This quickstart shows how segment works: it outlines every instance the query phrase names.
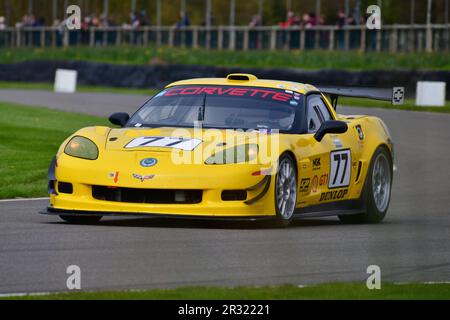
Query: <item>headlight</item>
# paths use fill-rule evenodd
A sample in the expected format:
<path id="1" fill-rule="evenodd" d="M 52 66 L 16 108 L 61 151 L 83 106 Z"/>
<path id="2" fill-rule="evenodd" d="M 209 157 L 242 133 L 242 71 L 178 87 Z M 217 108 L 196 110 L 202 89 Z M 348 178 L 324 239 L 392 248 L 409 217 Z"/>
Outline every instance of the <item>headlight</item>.
<path id="1" fill-rule="evenodd" d="M 247 144 L 245 145 L 240 145 L 220 151 L 214 154 L 207 159 L 206 159 L 205 163 L 210 165 L 215 164 L 229 164 L 249 162 L 257 158 L 258 152 L 258 145 L 254 144 Z"/>
<path id="2" fill-rule="evenodd" d="M 74 136 L 68 143 L 65 148 L 64 152 L 68 155 L 75 157 L 91 160 L 94 160 L 98 158 L 98 149 L 94 142 L 93 142 L 87 138 L 79 136 Z"/>

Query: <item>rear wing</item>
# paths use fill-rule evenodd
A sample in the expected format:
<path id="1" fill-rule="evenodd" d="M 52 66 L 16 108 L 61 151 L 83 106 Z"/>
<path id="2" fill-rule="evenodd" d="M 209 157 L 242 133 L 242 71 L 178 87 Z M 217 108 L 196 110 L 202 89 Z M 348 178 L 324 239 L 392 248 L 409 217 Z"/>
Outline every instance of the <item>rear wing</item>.
<path id="1" fill-rule="evenodd" d="M 317 87 L 321 92 L 330 96 L 333 106 L 336 110 L 337 103 L 339 97 L 350 97 L 370 99 L 377 100 L 388 101 L 395 105 L 403 105 L 405 97 L 405 87 L 383 88 L 374 88 L 352 87 Z"/>

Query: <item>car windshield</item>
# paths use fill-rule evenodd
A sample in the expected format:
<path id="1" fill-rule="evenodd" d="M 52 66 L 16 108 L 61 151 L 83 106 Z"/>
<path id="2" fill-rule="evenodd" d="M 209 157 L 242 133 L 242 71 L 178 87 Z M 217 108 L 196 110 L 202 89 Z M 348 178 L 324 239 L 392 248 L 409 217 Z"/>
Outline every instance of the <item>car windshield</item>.
<path id="1" fill-rule="evenodd" d="M 238 129 L 270 129 L 284 131 L 291 131 L 296 120 L 297 111 L 302 105 L 303 95 L 287 90 L 254 87 L 232 86 L 216 86 L 195 85 L 191 86 L 181 86 L 169 88 L 156 95 L 134 114 L 128 123 L 127 127 L 160 127 L 164 126 L 183 127 L 193 127 L 196 122 L 201 122 L 203 128 Z"/>

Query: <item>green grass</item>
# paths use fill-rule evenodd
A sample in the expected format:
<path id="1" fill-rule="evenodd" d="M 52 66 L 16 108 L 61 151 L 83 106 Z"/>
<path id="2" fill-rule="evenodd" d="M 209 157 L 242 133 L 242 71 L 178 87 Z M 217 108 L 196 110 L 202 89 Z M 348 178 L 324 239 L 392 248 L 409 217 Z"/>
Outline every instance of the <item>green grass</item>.
<path id="1" fill-rule="evenodd" d="M 427 112 L 450 113 L 450 101 L 447 100 L 444 107 L 421 107 L 415 105 L 415 100 L 411 99 L 407 99 L 404 105 L 399 106 L 395 106 L 388 102 L 373 100 L 362 99 L 352 98 L 339 98 L 339 105 L 361 107 L 378 108 L 393 109 L 413 111 Z"/>
<path id="2" fill-rule="evenodd" d="M 75 131 L 82 127 L 93 125 L 107 125 L 107 120 L 102 118 L 58 111 L 42 108 L 21 106 L 8 103 L 0 103 L 0 159 L 0 198 L 46 196 L 47 170 L 51 159 L 55 154 L 60 144 Z"/>
<path id="3" fill-rule="evenodd" d="M 77 85 L 77 92 L 106 93 L 131 94 L 152 95 L 158 90 L 152 89 L 126 88 L 114 87 L 92 86 L 86 85 Z M 34 82 L 10 82 L 0 81 L 0 89 L 9 89 L 32 90 L 38 90 L 53 91 L 54 88 L 52 83 Z"/>
<path id="4" fill-rule="evenodd" d="M 400 53 L 396 54 L 384 53 L 363 53 L 355 51 L 345 52 L 335 51 L 331 52 L 325 51 L 252 51 L 248 52 L 240 51 L 225 51 L 195 49 L 139 47 L 101 48 L 78 47 L 74 48 L 44 48 L 32 49 L 26 48 L 0 49 L 0 62 L 5 63 L 11 63 L 32 60 L 72 60 L 92 61 L 119 64 L 130 64 L 145 65 L 157 62 L 159 63 L 235 67 L 268 68 L 276 68 L 327 69 L 358 70 L 426 69 L 437 70 L 450 70 L 450 55 L 439 53 Z"/>
<path id="5" fill-rule="evenodd" d="M 325 284 L 303 287 L 291 285 L 285 285 L 270 287 L 242 287 L 230 288 L 208 287 L 189 287 L 173 289 L 157 289 L 142 291 L 81 292 L 43 295 L 32 295 L 20 297 L 11 297 L 5 299 L 23 299 L 42 300 L 69 299 L 80 300 L 123 299 L 139 300 L 148 299 L 175 300 L 179 299 L 200 300 L 221 300 L 225 299 L 234 300 L 276 300 L 280 299 L 287 300 L 327 300 L 331 299 L 344 300 L 450 300 L 450 284 L 382 284 L 381 290 L 368 290 L 364 283 L 350 283 L 348 284 Z"/>

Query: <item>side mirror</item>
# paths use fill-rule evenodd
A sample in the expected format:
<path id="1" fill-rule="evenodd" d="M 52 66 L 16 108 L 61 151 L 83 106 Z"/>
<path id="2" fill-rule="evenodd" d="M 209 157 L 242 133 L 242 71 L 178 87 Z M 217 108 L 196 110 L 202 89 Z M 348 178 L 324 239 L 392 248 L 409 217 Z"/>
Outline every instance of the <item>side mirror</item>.
<path id="1" fill-rule="evenodd" d="M 315 139 L 319 142 L 321 142 L 325 135 L 330 134 L 342 134 L 347 132 L 348 128 L 347 123 L 340 121 L 331 120 L 323 123 L 319 129 L 314 136 Z"/>
<path id="2" fill-rule="evenodd" d="M 122 113 L 116 113 L 112 114 L 109 118 L 109 120 L 112 124 L 122 126 L 120 127 L 124 127 L 130 118 L 129 114 L 120 112 Z"/>

